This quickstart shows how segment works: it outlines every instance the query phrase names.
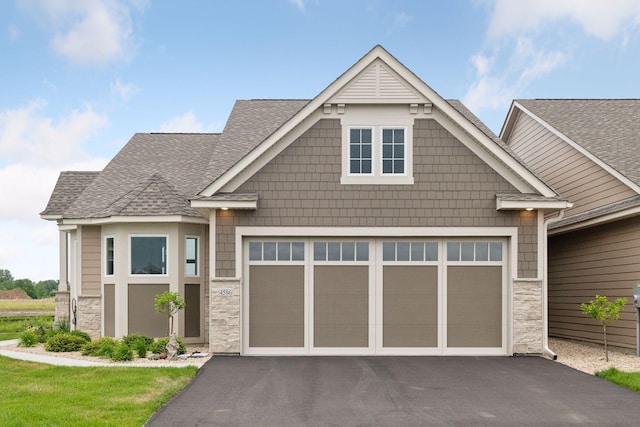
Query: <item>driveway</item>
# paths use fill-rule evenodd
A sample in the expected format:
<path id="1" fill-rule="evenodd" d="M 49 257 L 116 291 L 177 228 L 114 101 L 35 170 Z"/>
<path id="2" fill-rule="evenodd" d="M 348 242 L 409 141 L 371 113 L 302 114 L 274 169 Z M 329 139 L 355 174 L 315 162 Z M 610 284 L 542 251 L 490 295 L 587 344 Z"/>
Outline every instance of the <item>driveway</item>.
<path id="1" fill-rule="evenodd" d="M 193 382 L 151 418 L 149 426 L 387 426 L 547 425 L 551 426 L 570 425 L 640 425 L 640 395 L 558 363 L 538 357 L 215 357 L 205 364 Z"/>

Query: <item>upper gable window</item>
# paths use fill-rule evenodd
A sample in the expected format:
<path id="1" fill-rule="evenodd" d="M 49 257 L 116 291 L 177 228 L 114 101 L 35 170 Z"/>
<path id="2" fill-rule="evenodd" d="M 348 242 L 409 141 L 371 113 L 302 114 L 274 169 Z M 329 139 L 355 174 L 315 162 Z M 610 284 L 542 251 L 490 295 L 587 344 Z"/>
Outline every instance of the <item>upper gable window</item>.
<path id="1" fill-rule="evenodd" d="M 346 140 L 344 145 L 348 145 L 348 149 L 344 156 L 343 162 L 347 173 L 343 175 L 341 182 L 345 184 L 413 184 L 413 178 L 410 173 L 410 156 L 411 148 L 408 142 L 409 126 L 349 126 Z"/>

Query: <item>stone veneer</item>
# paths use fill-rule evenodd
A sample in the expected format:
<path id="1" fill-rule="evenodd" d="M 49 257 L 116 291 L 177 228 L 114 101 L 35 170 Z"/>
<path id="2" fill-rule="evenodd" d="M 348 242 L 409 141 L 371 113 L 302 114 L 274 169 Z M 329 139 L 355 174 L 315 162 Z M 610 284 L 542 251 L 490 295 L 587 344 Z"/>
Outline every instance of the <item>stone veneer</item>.
<path id="1" fill-rule="evenodd" d="M 89 334 L 92 339 L 97 339 L 101 337 L 101 296 L 78 296 L 77 313 L 77 321 L 76 328 Z"/>
<path id="2" fill-rule="evenodd" d="M 543 344 L 542 293 L 542 282 L 537 280 L 514 280 L 513 291 L 513 354 L 539 354 L 543 353 Z"/>
<path id="3" fill-rule="evenodd" d="M 55 295 L 55 312 L 54 321 L 58 322 L 62 320 L 70 321 L 70 291 L 58 291 Z"/>
<path id="4" fill-rule="evenodd" d="M 211 303 L 210 318 L 210 351 L 215 354 L 240 354 L 240 279 L 229 278 L 227 279 L 212 279 L 210 298 Z"/>

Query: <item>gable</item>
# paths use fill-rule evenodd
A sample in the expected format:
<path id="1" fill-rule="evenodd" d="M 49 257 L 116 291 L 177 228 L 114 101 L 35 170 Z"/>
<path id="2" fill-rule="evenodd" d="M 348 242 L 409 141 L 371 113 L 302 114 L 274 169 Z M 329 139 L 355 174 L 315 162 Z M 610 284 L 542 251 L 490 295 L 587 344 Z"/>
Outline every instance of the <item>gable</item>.
<path id="1" fill-rule="evenodd" d="M 422 103 L 429 102 L 427 98 L 422 95 L 405 80 L 403 79 L 381 60 L 377 59 L 367 68 L 358 75 L 333 97 L 328 100 L 329 103 L 388 103 L 392 102 L 415 103 Z"/>

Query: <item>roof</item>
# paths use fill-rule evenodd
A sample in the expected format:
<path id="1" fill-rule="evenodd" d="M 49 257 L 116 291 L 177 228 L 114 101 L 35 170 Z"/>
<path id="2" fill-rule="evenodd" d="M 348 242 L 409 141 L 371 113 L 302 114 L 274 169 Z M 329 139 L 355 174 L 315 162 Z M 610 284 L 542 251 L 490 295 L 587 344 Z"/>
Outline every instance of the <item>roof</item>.
<path id="1" fill-rule="evenodd" d="M 63 171 L 60 174 L 45 210 L 39 214 L 43 216 L 61 216 L 67 210 L 99 173 L 94 171 Z"/>
<path id="2" fill-rule="evenodd" d="M 116 215 L 130 216 L 147 215 L 180 215 L 200 217 L 196 210 L 190 207 L 189 198 L 197 193 L 198 185 L 216 145 L 220 138 L 220 134 L 143 134 L 137 133 L 65 211 L 62 217 L 71 219 L 90 218 L 103 218 Z"/>
<path id="3" fill-rule="evenodd" d="M 599 159 L 636 184 L 640 186 L 640 99 L 536 99 L 534 100 L 519 100 L 515 101 Z"/>

